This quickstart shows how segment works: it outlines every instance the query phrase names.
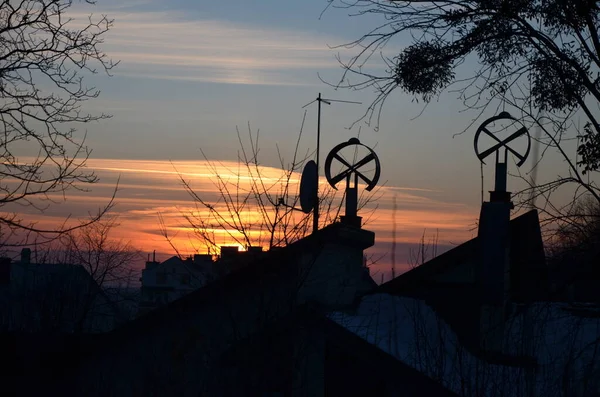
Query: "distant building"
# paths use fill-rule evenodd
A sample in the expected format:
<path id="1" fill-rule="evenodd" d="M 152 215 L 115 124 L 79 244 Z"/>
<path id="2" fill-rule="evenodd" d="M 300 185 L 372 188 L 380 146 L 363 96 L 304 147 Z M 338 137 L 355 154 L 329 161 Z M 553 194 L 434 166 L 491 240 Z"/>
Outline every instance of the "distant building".
<path id="1" fill-rule="evenodd" d="M 142 271 L 141 284 L 141 295 L 139 307 L 139 313 L 142 314 L 180 298 L 205 285 L 215 278 L 214 271 L 214 263 L 211 255 L 194 255 L 193 259 L 190 258 L 183 260 L 177 256 L 174 256 L 161 263 L 155 260 L 147 261 L 145 267 Z"/>
<path id="2" fill-rule="evenodd" d="M 82 265 L 64 264 L 42 264 L 30 263 L 31 252 L 29 248 L 23 248 L 20 260 L 15 262 L 8 258 L 0 258 L 0 331 L 5 332 L 78 333 L 93 333 L 110 331 L 126 320 L 117 306 L 104 292 Z"/>
<path id="3" fill-rule="evenodd" d="M 142 271 L 141 284 L 141 297 L 138 311 L 140 315 L 180 298 L 200 288 L 217 279 L 246 266 L 263 254 L 262 247 L 250 247 L 245 251 L 240 251 L 238 246 L 221 246 L 221 255 L 215 258 L 209 254 L 196 254 L 192 257 L 184 259 L 174 256 L 162 262 L 157 262 L 154 257 L 152 261 L 147 261 L 145 267 Z"/>

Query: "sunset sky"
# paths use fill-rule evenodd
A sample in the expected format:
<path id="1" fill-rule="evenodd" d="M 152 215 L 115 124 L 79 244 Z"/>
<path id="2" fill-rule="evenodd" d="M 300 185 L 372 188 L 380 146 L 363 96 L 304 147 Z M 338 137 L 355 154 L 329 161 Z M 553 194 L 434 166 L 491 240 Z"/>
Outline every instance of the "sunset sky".
<path id="1" fill-rule="evenodd" d="M 416 248 L 424 231 L 429 238 L 437 233 L 441 251 L 473 237 L 481 200 L 480 164 L 473 151 L 473 136 L 479 123 L 460 134 L 477 114 L 463 111 L 465 106 L 451 92 L 440 96 L 427 106 L 401 91 L 395 92 L 385 105 L 378 129 L 360 122 L 349 129 L 375 97 L 372 91 L 334 90 L 321 80 L 335 84 L 343 73 L 335 56 L 346 59 L 357 50 L 336 47 L 358 38 L 382 20 L 374 16 L 348 17 L 348 11 L 330 7 L 321 15 L 328 3 L 324 0 L 252 2 L 251 8 L 246 0 L 219 1 L 99 0 L 96 7 L 76 2 L 70 11 L 75 24 L 84 24 L 89 14 L 106 14 L 116 22 L 102 47 L 112 58 L 121 62 L 110 77 L 98 73 L 87 80 L 101 90 L 100 97 L 86 104 L 86 111 L 111 113 L 113 118 L 88 125 L 79 132 L 87 132 L 87 145 L 94 150 L 87 166 L 96 170 L 102 181 L 89 192 L 70 195 L 65 203 L 53 206 L 39 222 L 50 224 L 67 215 L 82 216 L 106 202 L 120 176 L 115 212 L 119 217 L 118 237 L 129 240 L 144 252 L 158 251 L 163 259 L 173 252 L 159 232 L 158 212 L 173 232 L 180 231 L 178 244 L 186 245 L 183 214 L 195 206 L 178 179 L 178 171 L 194 182 L 194 187 L 210 198 L 215 189 L 200 150 L 210 159 L 235 168 L 239 149 L 236 126 L 245 137 L 248 127 L 260 133 L 260 165 L 279 169 L 278 147 L 286 162 L 291 160 L 305 110 L 301 107 L 316 98 L 320 91 L 325 98 L 362 102 L 362 105 L 335 103 L 323 106 L 321 160 L 335 145 L 359 134 L 362 143 L 374 148 L 382 162 L 381 196 L 366 228 L 375 231 L 377 244 L 371 252 L 388 253 L 392 242 L 392 201 L 396 197 L 397 264 L 405 269 L 410 248 Z M 307 110 L 299 153 L 311 153 L 315 150 L 317 106 L 313 104 Z M 538 178 L 554 177 L 564 166 L 549 155 L 550 164 Z M 493 167 L 484 165 L 484 192 L 492 189 Z M 411 41 L 402 36 L 388 46 L 388 57 Z M 389 271 L 389 256 L 379 264 L 378 272 Z M 509 190 L 517 190 L 519 182 L 509 178 Z M 528 162 L 521 170 L 525 175 L 532 168 Z M 510 172 L 517 172 L 511 159 Z M 494 116 L 492 109 L 482 117 Z M 374 60 L 373 68 L 383 65 Z"/>

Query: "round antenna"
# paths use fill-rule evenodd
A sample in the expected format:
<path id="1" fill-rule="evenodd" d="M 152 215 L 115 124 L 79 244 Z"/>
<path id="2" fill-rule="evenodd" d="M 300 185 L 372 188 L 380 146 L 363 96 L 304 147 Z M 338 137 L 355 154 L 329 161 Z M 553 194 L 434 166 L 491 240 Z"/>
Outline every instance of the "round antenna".
<path id="1" fill-rule="evenodd" d="M 351 138 L 349 141 L 341 143 L 334 147 L 327 156 L 325 164 L 325 175 L 330 185 L 337 191 L 336 185 L 341 181 L 349 178 L 353 174 L 364 181 L 367 185 L 366 190 L 371 191 L 376 185 L 379 179 L 381 171 L 381 165 L 377 154 L 369 147 L 363 144 L 356 138 Z M 357 145 L 367 149 L 368 154 L 360 160 L 348 162 L 341 154 L 342 149 L 353 145 Z M 332 164 L 334 159 L 340 162 L 346 169 L 333 177 L 332 175 Z M 374 162 L 375 168 L 373 177 L 366 176 L 363 172 L 358 170 L 364 167 L 371 162 Z"/>
<path id="2" fill-rule="evenodd" d="M 509 151 L 519 160 L 515 163 L 519 168 L 525 161 L 529 154 L 531 146 L 531 137 L 526 127 L 522 125 L 522 123 L 513 117 L 507 112 L 504 111 L 499 114 L 484 121 L 477 130 L 474 139 L 474 146 L 475 152 L 480 161 L 485 164 L 484 159 L 492 154 L 504 149 L 505 149 L 505 158 Z M 503 140 L 497 137 L 494 131 L 488 130 L 489 126 L 500 120 L 508 120 L 517 126 L 522 126 L 518 130 Z M 482 133 L 495 141 L 494 145 L 485 150 L 481 151 L 479 147 L 480 140 Z M 527 143 L 526 149 L 521 153 L 511 146 L 512 142 L 524 135 Z"/>
<path id="3" fill-rule="evenodd" d="M 317 166 L 315 161 L 310 160 L 305 165 L 302 173 L 300 187 L 300 203 L 302 211 L 307 214 L 312 211 L 316 204 L 316 200 L 318 184 L 317 175 Z"/>

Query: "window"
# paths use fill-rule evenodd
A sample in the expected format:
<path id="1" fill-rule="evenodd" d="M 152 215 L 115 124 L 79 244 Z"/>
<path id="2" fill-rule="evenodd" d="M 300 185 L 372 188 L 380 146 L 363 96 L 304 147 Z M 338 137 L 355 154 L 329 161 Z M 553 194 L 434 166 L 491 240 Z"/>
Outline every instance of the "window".
<path id="1" fill-rule="evenodd" d="M 159 284 L 166 284 L 167 282 L 167 274 L 165 273 L 157 273 L 156 276 L 156 283 Z"/>

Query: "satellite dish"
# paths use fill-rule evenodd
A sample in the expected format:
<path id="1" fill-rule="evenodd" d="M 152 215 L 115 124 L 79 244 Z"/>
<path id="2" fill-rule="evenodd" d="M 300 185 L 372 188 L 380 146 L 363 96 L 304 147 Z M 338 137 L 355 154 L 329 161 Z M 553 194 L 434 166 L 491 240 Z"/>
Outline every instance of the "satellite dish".
<path id="1" fill-rule="evenodd" d="M 314 160 L 310 160 L 305 165 L 302 173 L 300 187 L 300 203 L 302 211 L 307 214 L 312 211 L 316 204 L 316 200 L 318 184 L 317 175 L 317 166 Z"/>

